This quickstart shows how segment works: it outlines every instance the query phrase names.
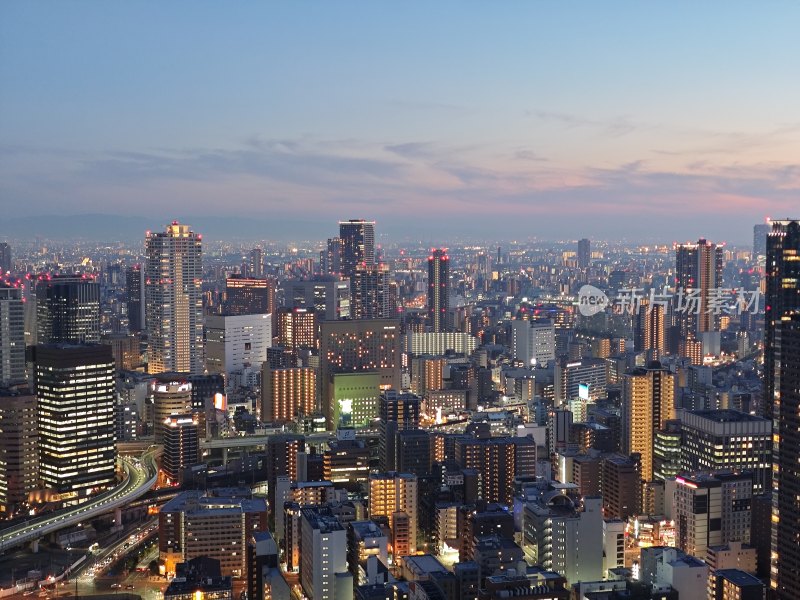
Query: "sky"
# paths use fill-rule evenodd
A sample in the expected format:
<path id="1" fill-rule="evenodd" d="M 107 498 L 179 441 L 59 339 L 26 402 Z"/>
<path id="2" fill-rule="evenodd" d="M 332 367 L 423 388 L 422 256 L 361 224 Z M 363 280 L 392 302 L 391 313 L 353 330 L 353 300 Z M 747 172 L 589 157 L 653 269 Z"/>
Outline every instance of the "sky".
<path id="1" fill-rule="evenodd" d="M 397 237 L 477 235 L 496 238 L 673 240 L 710 239 L 744 243 L 752 239 L 752 225 L 768 217 L 800 217 L 800 35 L 800 2 L 709 2 L 406 1 L 140 1 L 132 2 L 5 0 L 0 4 L 0 218 L 99 214 L 152 219 L 155 225 L 173 219 L 234 219 L 263 224 L 265 236 L 335 235 L 337 219 L 374 218 L 382 232 Z"/>

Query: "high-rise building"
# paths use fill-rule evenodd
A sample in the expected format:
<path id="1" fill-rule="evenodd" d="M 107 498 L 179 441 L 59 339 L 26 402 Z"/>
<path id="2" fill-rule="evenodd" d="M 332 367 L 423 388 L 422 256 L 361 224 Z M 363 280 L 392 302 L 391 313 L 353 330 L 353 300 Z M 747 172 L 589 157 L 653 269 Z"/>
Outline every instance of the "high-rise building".
<path id="1" fill-rule="evenodd" d="M 347 558 L 347 532 L 336 517 L 314 508 L 302 508 L 301 512 L 300 569 L 300 582 L 306 597 L 322 600 L 334 600 L 353 597 L 353 577 L 348 571 Z"/>
<path id="2" fill-rule="evenodd" d="M 386 472 L 384 473 L 374 473 L 369 476 L 369 515 L 372 520 L 378 517 L 385 517 L 388 521 L 390 531 L 392 535 L 392 552 L 395 557 L 406 556 L 416 554 L 417 546 L 418 498 L 418 480 L 416 475 L 407 473 Z"/>
<path id="3" fill-rule="evenodd" d="M 112 486 L 115 482 L 116 451 L 114 406 L 116 401 L 115 368 L 110 347 L 98 345 L 57 345 L 36 345 L 34 362 L 38 417 L 40 464 L 40 476 L 44 484 L 55 489 L 70 503 L 82 502 L 97 491 Z"/>
<path id="4" fill-rule="evenodd" d="M 370 320 L 340 321 L 326 321 L 321 324 L 320 345 L 320 369 L 321 401 L 329 428 L 335 426 L 334 419 L 335 408 L 331 391 L 333 380 L 332 375 L 336 373 L 374 372 L 379 375 L 378 384 L 381 389 L 392 388 L 397 390 L 401 388 L 400 373 L 400 330 L 399 321 L 392 319 L 374 319 Z"/>
<path id="5" fill-rule="evenodd" d="M 511 350 L 514 358 L 523 362 L 524 366 L 546 366 L 552 363 L 555 359 L 556 348 L 555 343 L 555 328 L 553 322 L 547 319 L 533 320 L 516 319 L 511 322 Z"/>
<path id="6" fill-rule="evenodd" d="M 285 302 L 292 308 L 302 308 L 314 310 L 319 320 L 326 320 L 347 319 L 351 317 L 350 281 L 346 279 L 341 279 L 337 276 L 320 276 L 309 280 L 299 281 L 286 281 L 285 286 Z"/>
<path id="7" fill-rule="evenodd" d="M 715 290 L 722 284 L 723 252 L 722 245 L 712 243 L 701 238 L 697 243 L 676 244 L 676 272 L 675 285 L 677 290 L 675 310 L 682 338 L 689 341 L 696 341 L 702 343 L 702 355 L 719 354 L 719 312 L 710 304 Z M 690 356 L 691 352 L 685 351 L 683 356 Z"/>
<path id="8" fill-rule="evenodd" d="M 189 226 L 174 221 L 164 232 L 148 232 L 145 241 L 147 258 L 145 268 L 146 323 L 149 343 L 148 350 L 148 373 L 177 372 L 197 374 L 204 370 L 203 349 L 202 250 L 201 236 L 190 230 Z"/>
<path id="9" fill-rule="evenodd" d="M 634 330 L 634 344 L 636 352 L 644 352 L 646 361 L 660 360 L 666 352 L 665 308 L 662 304 L 650 303 L 649 299 L 645 298 L 641 301 L 636 318 Z"/>
<path id="10" fill-rule="evenodd" d="M 0 387 L 13 382 L 25 381 L 25 342 L 24 305 L 21 288 L 9 286 L 0 284 Z"/>
<path id="11" fill-rule="evenodd" d="M 774 366 L 774 384 L 773 433 L 774 437 L 773 458 L 773 509 L 771 586 L 776 598 L 783 600 L 795 598 L 800 586 L 800 495 L 800 403 L 800 315 L 793 315 L 789 318 L 784 317 L 775 328 L 772 347 L 767 346 L 766 353 L 774 353 L 771 362 Z M 768 238 L 768 252 L 772 240 Z"/>
<path id="12" fill-rule="evenodd" d="M 654 448 L 656 432 L 664 428 L 667 421 L 675 418 L 675 375 L 662 367 L 659 363 L 653 363 L 647 368 L 638 368 L 626 374 L 623 380 L 622 418 L 623 452 L 627 454 L 638 453 L 641 457 L 641 476 L 646 483 L 654 479 Z"/>
<path id="13" fill-rule="evenodd" d="M 717 546 L 734 541 L 749 543 L 750 537 L 752 487 L 752 476 L 748 473 L 728 472 L 716 473 L 686 473 L 675 479 L 675 513 L 677 546 L 688 554 L 705 560 L 709 546 Z"/>
<path id="14" fill-rule="evenodd" d="M 776 402 L 777 387 L 775 381 L 776 371 L 775 356 L 776 333 L 779 323 L 790 315 L 800 312 L 800 230 L 800 220 L 780 220 L 771 222 L 772 228 L 767 237 L 766 244 L 766 279 L 764 341 L 764 415 L 770 417 Z"/>
<path id="15" fill-rule="evenodd" d="M 591 243 L 589 239 L 583 238 L 578 241 L 577 259 L 578 267 L 584 269 L 589 267 L 591 259 Z"/>
<path id="16" fill-rule="evenodd" d="M 251 315 L 210 315 L 206 317 L 205 327 L 206 331 L 206 370 L 211 373 L 223 373 L 229 386 L 234 382 L 233 374 L 239 373 L 248 366 L 258 370 L 262 363 L 267 360 L 267 350 L 272 344 L 272 320 L 270 314 L 255 314 Z"/>
<path id="17" fill-rule="evenodd" d="M 641 463 L 638 455 L 630 456 L 624 456 L 620 454 L 613 454 L 602 458 L 601 483 L 601 495 L 603 499 L 604 510 L 607 518 L 620 519 L 627 521 L 629 517 L 640 514 L 642 502 L 642 488 Z"/>
<path id="18" fill-rule="evenodd" d="M 391 317 L 390 310 L 389 267 L 384 264 L 362 265 L 357 265 L 354 273 L 351 277 L 352 314 L 354 319 L 378 319 Z"/>
<path id="19" fill-rule="evenodd" d="M 245 277 L 240 275 L 230 275 L 226 280 L 226 299 L 224 305 L 224 313 L 230 315 L 262 314 L 269 313 L 274 315 L 277 308 L 275 297 L 275 284 L 274 279 Z"/>
<path id="20" fill-rule="evenodd" d="M 342 274 L 342 247 L 341 238 L 328 238 L 326 248 L 320 253 L 321 273 L 329 275 L 338 276 Z"/>
<path id="21" fill-rule="evenodd" d="M 238 496 L 209 496 L 200 491 L 186 491 L 170 500 L 159 509 L 159 553 L 168 573 L 173 574 L 177 564 L 199 557 L 207 557 L 219 561 L 222 574 L 227 576 L 242 577 L 247 574 L 246 546 L 249 539 L 255 532 L 267 530 L 267 505 L 264 499 Z"/>
<path id="22" fill-rule="evenodd" d="M 183 414 L 181 415 L 171 415 L 160 425 L 163 429 L 163 435 L 164 451 L 162 457 L 162 469 L 169 479 L 174 482 L 181 481 L 183 470 L 198 463 L 199 457 L 199 422 L 196 414 Z"/>
<path id="23" fill-rule="evenodd" d="M 253 278 L 260 278 L 264 276 L 264 271 L 263 252 L 261 248 L 253 248 L 249 254 L 249 271 L 248 275 Z"/>
<path id="24" fill-rule="evenodd" d="M 36 284 L 37 328 L 37 343 L 44 344 L 67 343 L 65 344 L 100 343 L 100 285 L 90 276 L 40 276 Z"/>
<path id="25" fill-rule="evenodd" d="M 145 330 L 145 295 L 144 270 L 140 264 L 137 264 L 126 268 L 126 305 L 130 332 L 139 332 Z"/>
<path id="26" fill-rule="evenodd" d="M 449 277 L 449 258 L 445 249 L 434 249 L 428 259 L 428 274 L 427 313 L 428 323 L 434 333 L 448 330 L 448 316 L 450 288 Z"/>
<path id="27" fill-rule="evenodd" d="M 316 312 L 312 309 L 302 308 L 279 308 L 277 315 L 278 329 L 277 336 L 279 345 L 292 352 L 296 352 L 299 348 L 316 348 L 318 344 L 318 325 Z"/>
<path id="28" fill-rule="evenodd" d="M 769 492 L 772 467 L 772 422 L 763 418 L 729 409 L 724 410 L 679 410 L 678 415 L 681 421 L 681 468 L 685 471 L 718 471 L 732 469 L 752 472 L 755 495 Z"/>
<path id="29" fill-rule="evenodd" d="M 753 229 L 753 257 L 754 259 L 759 256 L 766 256 L 767 246 L 767 237 L 771 229 L 770 223 L 761 223 L 755 225 Z"/>
<path id="30" fill-rule="evenodd" d="M 10 272 L 12 268 L 12 257 L 11 248 L 7 242 L 2 242 L 0 245 L 0 275 Z"/>
<path id="31" fill-rule="evenodd" d="M 379 411 L 380 420 L 379 425 L 380 434 L 379 441 L 379 459 L 382 471 L 393 471 L 397 469 L 396 441 L 397 431 L 412 430 L 419 428 L 421 400 L 418 396 L 408 393 L 401 393 L 396 390 L 390 389 L 380 394 Z"/>
<path id="32" fill-rule="evenodd" d="M 163 443 L 164 428 L 163 424 L 172 416 L 192 413 L 192 385 L 185 375 L 174 373 L 161 373 L 152 380 L 150 387 L 150 399 L 153 405 L 153 430 L 156 443 Z"/>
<path id="33" fill-rule="evenodd" d="M 513 504 L 514 484 L 514 478 L 518 475 L 517 464 L 516 438 L 499 437 L 478 439 L 466 437 L 457 441 L 455 448 L 455 460 L 462 469 L 475 469 L 480 475 L 479 479 L 481 488 L 479 494 L 482 499 L 488 502 L 503 504 L 509 506 Z"/>
<path id="34" fill-rule="evenodd" d="M 28 493 L 36 488 L 38 480 L 37 406 L 36 397 L 25 388 L 12 389 L 0 387 L 0 520 L 15 517 L 23 510 L 28 499 Z"/>
<path id="35" fill-rule="evenodd" d="M 341 250 L 341 275 L 353 279 L 357 265 L 373 266 L 375 262 L 375 222 L 360 220 L 339 221 L 340 233 L 339 237 Z"/>
<path id="36" fill-rule="evenodd" d="M 262 367 L 261 397 L 256 416 L 263 422 L 277 423 L 293 421 L 302 415 L 308 416 L 316 413 L 316 369 L 309 367 L 280 368 L 274 369 L 265 361 Z"/>
<path id="37" fill-rule="evenodd" d="M 558 406 L 580 396 L 582 385 L 588 390 L 588 398 L 593 401 L 604 397 L 606 393 L 607 378 L 606 371 L 606 361 L 602 359 L 592 359 L 570 360 L 565 356 L 556 361 L 554 385 L 554 402 Z"/>

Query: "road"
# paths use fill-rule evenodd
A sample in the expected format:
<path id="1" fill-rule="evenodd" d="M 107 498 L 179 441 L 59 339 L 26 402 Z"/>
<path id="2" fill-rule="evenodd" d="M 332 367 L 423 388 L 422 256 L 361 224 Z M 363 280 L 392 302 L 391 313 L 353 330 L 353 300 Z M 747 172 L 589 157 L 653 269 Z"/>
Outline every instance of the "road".
<path id="1" fill-rule="evenodd" d="M 0 553 L 24 543 L 38 539 L 58 530 L 66 528 L 121 507 L 145 494 L 156 482 L 158 473 L 156 461 L 157 448 L 151 448 L 142 455 L 141 460 L 132 459 L 125 457 L 120 458 L 125 474 L 125 478 L 120 485 L 97 496 L 88 502 L 75 507 L 65 509 L 39 517 L 13 527 L 0 531 Z"/>

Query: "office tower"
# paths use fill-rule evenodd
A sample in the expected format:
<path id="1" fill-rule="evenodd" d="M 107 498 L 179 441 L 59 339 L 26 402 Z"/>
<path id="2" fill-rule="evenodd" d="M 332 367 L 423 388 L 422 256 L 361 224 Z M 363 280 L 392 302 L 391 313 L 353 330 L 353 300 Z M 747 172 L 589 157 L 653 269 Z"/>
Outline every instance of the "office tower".
<path id="1" fill-rule="evenodd" d="M 341 238 L 328 238 L 325 249 L 320 252 L 320 272 L 325 275 L 340 276 L 342 272 L 342 247 Z"/>
<path id="2" fill-rule="evenodd" d="M 224 313 L 230 315 L 262 314 L 269 313 L 274 315 L 277 308 L 275 297 L 275 284 L 274 279 L 245 277 L 240 275 L 230 275 L 226 280 L 226 299 L 224 305 Z"/>
<path id="3" fill-rule="evenodd" d="M 24 305 L 21 288 L 1 285 L 0 283 L 0 387 L 13 382 L 20 382 L 25 380 L 25 340 L 24 317 Z"/>
<path id="4" fill-rule="evenodd" d="M 772 363 L 775 370 L 773 384 L 775 390 L 773 416 L 773 510 L 771 587 L 777 598 L 784 599 L 795 598 L 800 586 L 800 497 L 800 428 L 797 421 L 800 410 L 800 315 L 796 314 L 778 323 L 774 335 L 774 345 L 766 349 L 767 353 L 774 352 Z M 768 253 L 771 240 L 772 234 L 768 240 Z"/>
<path id="5" fill-rule="evenodd" d="M 580 396 L 581 385 L 588 386 L 588 396 L 590 400 L 596 400 L 604 398 L 606 394 L 606 361 L 602 359 L 594 359 L 570 360 L 566 357 L 561 357 L 556 362 L 554 384 L 554 404 L 558 406 Z"/>
<path id="6" fill-rule="evenodd" d="M 356 267 L 360 265 L 369 267 L 375 265 L 375 223 L 363 220 L 339 221 L 340 233 L 339 237 L 341 250 L 341 274 L 352 280 L 356 271 Z"/>
<path id="7" fill-rule="evenodd" d="M 677 290 L 676 299 L 681 305 L 674 305 L 682 339 L 702 343 L 702 355 L 719 354 L 719 313 L 709 302 L 715 289 L 720 288 L 722 281 L 722 245 L 712 243 L 700 238 L 697 243 L 680 244 L 676 245 L 676 273 L 675 286 Z M 688 348 L 682 356 L 691 356 Z"/>
<path id="8" fill-rule="evenodd" d="M 683 552 L 705 560 L 709 546 L 717 546 L 733 541 L 749 543 L 751 518 L 752 478 L 750 474 L 730 471 L 711 473 L 687 473 L 676 478 L 675 501 L 675 513 L 677 545 Z"/>
<path id="9" fill-rule="evenodd" d="M 249 254 L 249 271 L 248 275 L 252 278 L 262 278 L 264 275 L 264 271 L 263 252 L 261 248 L 253 248 Z"/>
<path id="10" fill-rule="evenodd" d="M 199 449 L 199 422 L 196 414 L 176 414 L 169 417 L 159 425 L 163 430 L 162 439 L 163 437 L 164 451 L 162 457 L 162 470 L 172 482 L 181 482 L 183 470 L 196 464 L 200 458 Z"/>
<path id="11" fill-rule="evenodd" d="M 270 314 L 253 314 L 232 316 L 208 315 L 205 322 L 206 338 L 206 367 L 208 372 L 224 374 L 230 388 L 235 378 L 232 374 L 239 373 L 247 367 L 259 368 L 267 358 L 267 350 L 272 344 L 272 322 Z"/>
<path id="12" fill-rule="evenodd" d="M 280 308 L 277 313 L 278 333 L 277 331 L 278 345 L 296 353 L 299 348 L 318 348 L 318 325 L 316 313 L 313 309 L 299 308 Z"/>
<path id="13" fill-rule="evenodd" d="M 115 370 L 111 350 L 107 345 L 36 345 L 34 365 L 37 401 L 40 462 L 40 476 L 45 485 L 65 494 L 70 504 L 81 502 L 99 490 L 112 486 L 115 482 L 116 447 L 114 438 Z"/>
<path id="14" fill-rule="evenodd" d="M 708 600 L 761 600 L 765 599 L 766 589 L 764 583 L 752 574 L 738 569 L 716 569 L 711 572 L 709 579 Z"/>
<path id="15" fill-rule="evenodd" d="M 366 427 L 372 424 L 379 416 L 380 376 L 376 371 L 346 373 L 333 373 L 330 377 L 328 384 L 328 396 L 326 404 L 330 414 L 332 428 Z"/>
<path id="16" fill-rule="evenodd" d="M 164 423 L 173 415 L 191 414 L 192 410 L 192 386 L 188 379 L 183 375 L 175 373 L 161 373 L 153 379 L 150 386 L 150 399 L 153 405 L 153 430 L 156 443 L 163 443 Z"/>
<path id="17" fill-rule="evenodd" d="M 664 355 L 666 351 L 665 306 L 655 303 L 651 304 L 649 299 L 642 299 L 636 316 L 634 332 L 634 344 L 636 352 L 640 353 L 644 352 L 646 362 L 660 360 Z"/>
<path id="18" fill-rule="evenodd" d="M 137 264 L 126 268 L 126 287 L 125 291 L 127 312 L 130 332 L 139 332 L 145 330 L 145 295 L 144 270 L 141 265 Z"/>
<path id="19" fill-rule="evenodd" d="M 682 469 L 682 434 L 680 421 L 676 420 L 667 422 L 664 428 L 660 429 L 655 433 L 653 467 L 654 469 L 654 479 L 661 481 L 675 477 Z"/>
<path id="20" fill-rule="evenodd" d="M 8 243 L 2 242 L 0 245 L 0 276 L 5 274 L 11 271 L 12 267 L 12 257 L 11 248 Z"/>
<path id="21" fill-rule="evenodd" d="M 524 504 L 522 512 L 523 528 L 523 542 L 527 551 L 535 557 L 535 562 L 564 576 L 572 584 L 582 581 L 595 581 L 601 579 L 603 570 L 603 522 L 602 499 L 596 495 L 583 498 L 582 505 L 579 499 L 566 493 L 559 494 L 559 502 L 549 502 L 555 495 L 552 490 L 547 489 Z"/>
<path id="22" fill-rule="evenodd" d="M 37 328 L 37 340 L 39 344 L 64 343 L 100 343 L 100 286 L 94 279 L 87 276 L 40 276 L 36 284 Z"/>
<path id="23" fill-rule="evenodd" d="M 149 343 L 148 350 L 148 373 L 177 372 L 197 374 L 204 372 L 203 351 L 202 259 L 201 236 L 190 230 L 189 226 L 173 221 L 164 232 L 148 232 L 145 241 L 147 259 L 145 269 L 146 323 Z"/>
<path id="24" fill-rule="evenodd" d="M 776 353 L 776 333 L 779 323 L 790 315 L 800 312 L 800 241 L 800 220 L 772 221 L 772 228 L 767 237 L 766 279 L 764 335 L 764 416 L 770 417 L 776 401 L 777 386 L 775 381 L 776 369 L 775 357 Z"/>
<path id="25" fill-rule="evenodd" d="M 37 408 L 36 397 L 25 388 L 5 388 L 0 385 L 0 519 L 9 519 L 17 516 L 27 503 L 29 493 L 36 488 L 38 480 Z"/>
<path id="26" fill-rule="evenodd" d="M 729 469 L 745 470 L 752 472 L 755 494 L 769 492 L 772 467 L 772 422 L 763 418 L 733 410 L 724 410 L 681 410 L 677 413 L 681 421 L 681 468 L 685 471 L 717 471 Z"/>
<path id="27" fill-rule="evenodd" d="M 390 310 L 389 275 L 388 265 L 380 264 L 374 265 L 358 265 L 351 279 L 352 314 L 354 319 L 381 319 L 391 317 Z"/>
<path id="28" fill-rule="evenodd" d="M 219 402 L 224 395 L 225 391 L 225 385 L 224 376 L 220 374 L 200 374 L 196 375 L 188 375 L 186 378 L 191 386 L 191 406 L 193 412 L 204 412 L 215 403 Z"/>
<path id="29" fill-rule="evenodd" d="M 421 477 L 426 477 L 430 475 L 432 454 L 431 441 L 431 435 L 428 431 L 420 429 L 410 429 L 397 432 L 395 438 L 396 469 L 401 472 L 413 473 Z"/>
<path id="30" fill-rule="evenodd" d="M 206 557 L 220 561 L 221 573 L 226 576 L 243 577 L 247 572 L 246 543 L 254 533 L 267 530 L 267 505 L 264 499 L 238 496 L 209 496 L 200 491 L 185 491 L 167 502 L 159 509 L 159 558 L 164 564 L 168 574 L 175 574 L 177 564 L 199 557 Z M 233 492 L 223 488 L 222 492 Z"/>
<path id="31" fill-rule="evenodd" d="M 675 375 L 662 367 L 659 363 L 653 363 L 647 368 L 638 368 L 625 375 L 623 381 L 622 418 L 623 452 L 627 454 L 638 453 L 641 457 L 641 475 L 644 482 L 652 482 L 654 475 L 654 447 L 656 432 L 664 428 L 668 420 L 675 419 Z"/>
<path id="32" fill-rule="evenodd" d="M 351 317 L 350 282 L 347 278 L 343 280 L 336 276 L 322 276 L 303 281 L 285 281 L 285 301 L 290 308 L 302 308 L 314 310 L 319 320 L 327 320 L 346 319 Z"/>
<path id="33" fill-rule="evenodd" d="M 323 463 L 323 478 L 334 483 L 353 484 L 358 485 L 366 483 L 370 470 L 370 460 L 371 450 L 364 440 L 355 439 L 353 430 L 343 430 L 338 431 L 338 439 L 329 441 L 329 449 L 323 453 L 322 459 Z"/>
<path id="34" fill-rule="evenodd" d="M 489 438 L 479 439 L 466 437 L 457 441 L 455 449 L 455 460 L 462 469 L 475 469 L 480 475 L 480 498 L 488 502 L 499 503 L 509 506 L 513 504 L 514 479 L 517 475 L 516 464 L 516 452 L 514 438 Z"/>
<path id="35" fill-rule="evenodd" d="M 432 332 L 440 332 L 448 329 L 448 315 L 450 290 L 449 279 L 449 258 L 445 249 L 433 249 L 428 259 L 427 320 Z"/>
<path id="36" fill-rule="evenodd" d="M 353 580 L 347 569 L 347 532 L 336 517 L 313 508 L 305 508 L 301 510 L 300 571 L 300 582 L 306 597 L 322 600 L 334 600 L 353 597 Z"/>
<path id="37" fill-rule="evenodd" d="M 591 241 L 585 238 L 578 241 L 577 260 L 578 267 L 582 269 L 589 267 L 591 259 Z"/>
<path id="38" fill-rule="evenodd" d="M 514 358 L 523 362 L 524 366 L 547 366 L 555 360 L 555 330 L 553 322 L 547 319 L 535 320 L 516 319 L 511 322 L 511 350 Z"/>
<path id="39" fill-rule="evenodd" d="M 262 366 L 262 377 L 260 402 L 258 406 L 257 417 L 261 422 L 274 423 L 291 422 L 302 416 L 308 416 L 313 414 L 317 411 L 316 392 L 317 386 L 316 369 L 310 367 L 272 368 L 266 360 Z"/>
<path id="40" fill-rule="evenodd" d="M 379 389 L 387 388 L 400 389 L 400 330 L 399 321 L 391 319 L 380 320 L 326 321 L 321 324 L 320 345 L 320 374 L 321 400 L 328 427 L 335 427 L 335 407 L 332 393 L 333 375 L 337 373 L 377 373 Z"/>
<path id="41" fill-rule="evenodd" d="M 392 553 L 394 557 L 407 556 L 415 554 L 417 549 L 418 485 L 417 476 L 413 474 L 392 472 L 374 473 L 369 476 L 369 516 L 373 520 L 377 517 L 383 517 L 387 519 L 392 538 Z"/>
<path id="42" fill-rule="evenodd" d="M 396 390 L 390 389 L 380 394 L 379 413 L 380 418 L 379 427 L 380 434 L 379 443 L 379 458 L 382 471 L 393 471 L 397 469 L 396 442 L 396 433 L 399 431 L 417 429 L 419 425 L 421 400 L 418 396 L 408 393 L 400 393 Z"/>
<path id="43" fill-rule="evenodd" d="M 301 479 L 299 475 L 298 455 L 305 452 L 305 440 L 303 436 L 292 434 L 281 434 L 269 436 L 266 446 L 265 458 L 268 487 L 268 502 L 271 507 L 276 506 L 275 495 L 277 482 L 279 477 L 288 477 L 290 481 L 297 481 Z M 275 518 L 276 514 L 272 512 L 271 518 Z"/>
<path id="44" fill-rule="evenodd" d="M 756 224 L 753 229 L 753 261 L 759 256 L 766 256 L 767 250 L 767 237 L 771 229 L 771 223 L 763 223 L 759 224 Z"/>
<path id="45" fill-rule="evenodd" d="M 135 334 L 119 333 L 114 333 L 101 336 L 101 344 L 112 347 L 112 353 L 117 370 L 133 370 L 140 366 L 142 362 L 140 343 L 140 336 Z"/>

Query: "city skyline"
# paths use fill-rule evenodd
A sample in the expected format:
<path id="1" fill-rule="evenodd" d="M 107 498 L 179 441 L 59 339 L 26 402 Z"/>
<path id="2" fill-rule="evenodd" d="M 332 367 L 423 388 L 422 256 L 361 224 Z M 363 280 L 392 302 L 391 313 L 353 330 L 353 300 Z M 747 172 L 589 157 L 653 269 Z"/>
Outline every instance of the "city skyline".
<path id="1" fill-rule="evenodd" d="M 411 226 L 421 234 L 494 231 L 510 238 L 528 236 L 670 240 L 698 238 L 748 240 L 750 224 L 791 215 L 798 186 L 796 160 L 800 150 L 800 126 L 789 109 L 800 88 L 785 77 L 798 44 L 789 25 L 798 7 L 785 3 L 761 10 L 756 7 L 676 4 L 669 7 L 585 6 L 579 11 L 543 4 L 509 3 L 500 7 L 409 4 L 402 11 L 361 3 L 214 7 L 209 4 L 163 6 L 11 3 L 2 6 L 0 79 L 5 82 L 0 204 L 18 217 L 107 214 L 125 217 L 155 216 L 158 221 L 230 218 L 232 230 L 257 220 L 269 236 L 301 235 L 347 213 L 377 220 L 385 234 L 399 237 Z"/>

